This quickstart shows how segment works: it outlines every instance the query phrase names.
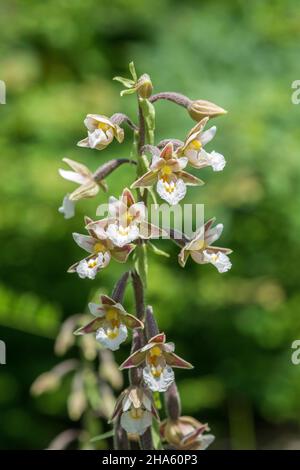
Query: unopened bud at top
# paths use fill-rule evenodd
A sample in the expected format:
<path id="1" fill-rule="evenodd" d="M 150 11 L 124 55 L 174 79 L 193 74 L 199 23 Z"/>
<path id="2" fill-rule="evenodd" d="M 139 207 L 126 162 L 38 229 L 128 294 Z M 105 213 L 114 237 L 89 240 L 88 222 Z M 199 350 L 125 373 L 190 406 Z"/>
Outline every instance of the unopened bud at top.
<path id="1" fill-rule="evenodd" d="M 227 113 L 228 112 L 219 106 L 211 102 L 204 100 L 196 100 L 191 102 L 191 103 L 187 108 L 190 115 L 195 121 L 200 121 L 204 118 L 207 117 L 211 118 L 219 116 Z"/>
<path id="2" fill-rule="evenodd" d="M 149 75 L 148 74 L 144 74 L 138 79 L 137 84 L 137 86 L 136 86 L 139 96 L 144 99 L 148 99 L 151 95 L 153 90 L 153 87 L 152 82 Z"/>

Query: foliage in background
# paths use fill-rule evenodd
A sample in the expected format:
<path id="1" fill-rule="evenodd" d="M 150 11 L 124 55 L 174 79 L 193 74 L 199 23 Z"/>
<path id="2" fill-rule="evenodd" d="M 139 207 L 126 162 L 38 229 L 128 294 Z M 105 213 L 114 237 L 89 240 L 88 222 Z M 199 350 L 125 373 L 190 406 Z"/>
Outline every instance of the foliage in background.
<path id="1" fill-rule="evenodd" d="M 225 224 L 224 245 L 233 247 L 233 269 L 224 279 L 210 266 L 204 271 L 190 263 L 184 271 L 152 256 L 148 303 L 159 304 L 159 325 L 177 339 L 177 353 L 188 357 L 195 366 L 192 378 L 176 374 L 185 412 L 210 422 L 220 447 L 271 447 L 276 439 L 297 435 L 300 416 L 300 369 L 290 363 L 290 344 L 300 336 L 298 258 L 300 254 L 299 230 L 300 176 L 298 131 L 299 107 L 291 105 L 291 82 L 297 78 L 300 11 L 296 0 L 259 1 L 247 2 L 232 0 L 225 2 L 156 0 L 151 4 L 134 0 L 109 2 L 104 0 L 31 2 L 13 0 L 2 2 L 0 8 L 0 79 L 7 83 L 7 104 L 0 107 L 1 122 L 0 143 L 1 148 L 0 273 L 0 337 L 7 342 L 7 365 L 0 368 L 0 447 L 43 448 L 58 433 L 70 425 L 65 404 L 67 390 L 64 385 L 52 396 L 44 396 L 35 402 L 28 394 L 29 386 L 37 375 L 57 362 L 53 352 L 53 340 L 62 318 L 82 311 L 88 300 L 90 284 L 65 274 L 65 270 L 80 254 L 68 234 L 81 228 L 80 216 L 66 224 L 57 211 L 66 187 L 57 174 L 58 156 L 80 160 L 94 170 L 98 164 L 88 151 L 73 147 L 82 131 L 82 119 L 89 111 L 110 115 L 118 107 L 117 86 L 109 80 L 111 76 L 124 74 L 128 62 L 134 59 L 140 70 L 151 70 L 152 81 L 162 90 L 171 87 L 196 98 L 200 94 L 230 110 L 227 119 L 215 123 L 223 130 L 216 137 L 216 147 L 221 148 L 228 162 L 225 174 L 212 175 L 204 169 L 207 185 L 198 192 L 189 191 L 188 202 L 203 202 L 208 208 L 207 218 L 214 215 Z M 176 134 L 183 139 L 189 126 L 185 113 L 172 113 L 172 104 L 163 103 L 158 113 L 161 139 Z M 104 293 L 122 271 L 116 265 L 99 278 L 99 288 Z M 126 183 L 129 169 L 120 168 L 118 186 Z M 107 157 L 125 157 L 113 143 Z M 83 215 L 92 208 L 89 201 L 81 203 L 77 210 Z M 123 101 L 128 115 L 132 111 L 130 101 Z M 110 194 L 117 192 L 111 179 Z M 180 288 L 182 294 L 179 299 L 173 294 Z M 117 358 L 119 364 L 124 358 L 121 352 Z"/>

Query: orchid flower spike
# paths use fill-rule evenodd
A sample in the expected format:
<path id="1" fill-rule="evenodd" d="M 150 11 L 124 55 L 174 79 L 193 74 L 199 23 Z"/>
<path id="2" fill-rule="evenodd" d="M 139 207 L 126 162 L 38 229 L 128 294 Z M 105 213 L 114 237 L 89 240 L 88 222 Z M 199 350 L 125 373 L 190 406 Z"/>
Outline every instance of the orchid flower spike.
<path id="1" fill-rule="evenodd" d="M 140 366 L 145 360 L 146 364 L 143 370 L 143 377 L 147 386 L 153 391 L 165 392 L 174 381 L 174 373 L 172 367 L 189 369 L 194 367 L 192 365 L 178 356 L 174 353 L 175 347 L 173 343 L 166 343 L 166 338 L 164 333 L 160 333 L 149 340 L 146 345 L 131 355 L 120 367 L 121 370 Z"/>
<path id="2" fill-rule="evenodd" d="M 187 189 L 186 186 L 190 185 L 192 186 L 205 184 L 201 180 L 183 170 L 186 166 L 188 162 L 188 157 L 179 157 L 174 150 L 173 143 L 169 142 L 161 151 L 158 156 L 154 154 L 152 160 L 149 171 L 146 173 L 133 183 L 132 188 L 146 187 L 150 187 L 157 182 L 156 189 L 161 198 L 168 202 L 171 205 L 175 205 L 185 197 Z"/>
<path id="3" fill-rule="evenodd" d="M 231 249 L 212 246 L 215 241 L 219 239 L 223 230 L 223 224 L 218 224 L 212 228 L 213 223 L 215 222 L 215 218 L 212 218 L 202 227 L 197 231 L 195 236 L 183 247 L 179 254 L 178 260 L 180 265 L 184 267 L 189 256 L 190 255 L 195 262 L 199 264 L 204 264 L 211 263 L 217 268 L 220 273 L 228 272 L 232 265 L 227 255 L 233 252 Z"/>
<path id="4" fill-rule="evenodd" d="M 128 328 L 144 328 L 144 324 L 134 316 L 128 313 L 121 304 L 116 302 L 108 296 L 102 294 L 101 299 L 101 304 L 93 303 L 89 303 L 89 310 L 96 318 L 86 325 L 75 331 L 75 335 L 82 335 L 90 333 L 96 333 L 96 340 L 105 347 L 113 351 L 119 349 L 120 344 L 126 340 L 128 333 Z"/>

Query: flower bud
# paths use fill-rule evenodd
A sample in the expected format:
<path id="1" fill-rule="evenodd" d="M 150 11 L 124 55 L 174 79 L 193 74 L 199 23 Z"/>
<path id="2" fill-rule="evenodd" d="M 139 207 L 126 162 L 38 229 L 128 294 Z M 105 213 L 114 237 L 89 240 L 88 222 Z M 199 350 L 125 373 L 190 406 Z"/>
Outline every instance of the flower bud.
<path id="1" fill-rule="evenodd" d="M 144 99 L 148 99 L 151 95 L 153 90 L 153 86 L 149 75 L 147 74 L 143 74 L 138 80 L 136 87 L 137 90 L 140 97 Z"/>
<path id="2" fill-rule="evenodd" d="M 219 116 L 227 113 L 228 112 L 219 106 L 211 102 L 204 100 L 196 100 L 191 102 L 191 103 L 187 108 L 190 115 L 195 121 L 200 121 L 204 118 L 207 117 L 211 118 Z"/>

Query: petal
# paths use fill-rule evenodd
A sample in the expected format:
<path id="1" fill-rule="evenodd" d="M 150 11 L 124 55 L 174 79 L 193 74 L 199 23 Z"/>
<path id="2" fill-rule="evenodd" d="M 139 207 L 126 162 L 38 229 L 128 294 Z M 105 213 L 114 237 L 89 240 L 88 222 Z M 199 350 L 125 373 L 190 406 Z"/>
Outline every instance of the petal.
<path id="1" fill-rule="evenodd" d="M 105 311 L 100 304 L 90 302 L 88 305 L 89 309 L 91 314 L 97 317 L 102 317 L 105 315 Z"/>
<path id="2" fill-rule="evenodd" d="M 204 257 L 204 260 L 206 263 L 210 263 L 214 265 L 220 273 L 223 273 L 228 271 L 231 269 L 232 265 L 228 256 L 225 254 L 219 251 L 216 253 L 209 253 L 206 249 L 203 253 Z"/>
<path id="3" fill-rule="evenodd" d="M 101 301 L 103 305 L 116 306 L 116 304 L 115 300 L 110 297 L 106 295 L 101 295 Z"/>
<path id="4" fill-rule="evenodd" d="M 73 233 L 72 235 L 74 240 L 77 244 L 79 246 L 86 251 L 92 254 L 95 243 L 96 240 L 92 237 L 88 235 L 84 235 L 77 233 Z"/>
<path id="5" fill-rule="evenodd" d="M 209 118 L 207 117 L 205 117 L 194 126 L 191 130 L 188 135 L 188 137 L 192 136 L 193 134 L 201 132 L 209 120 Z"/>
<path id="6" fill-rule="evenodd" d="M 183 171 L 181 171 L 177 176 L 183 180 L 185 184 L 195 186 L 203 185 L 204 183 L 202 180 L 187 172 Z"/>
<path id="7" fill-rule="evenodd" d="M 62 169 L 58 169 L 59 173 L 64 179 L 74 182 L 78 184 L 82 184 L 86 181 L 86 177 L 81 174 L 77 173 L 76 172 Z"/>
<path id="8" fill-rule="evenodd" d="M 169 183 L 160 179 L 159 180 L 156 187 L 158 193 L 162 199 L 166 200 L 170 205 L 176 205 L 179 201 L 183 199 L 186 193 L 186 186 L 182 179 L 180 179 L 173 181 L 173 180 Z"/>
<path id="9" fill-rule="evenodd" d="M 115 126 L 115 136 L 118 142 L 121 143 L 123 142 L 124 138 L 124 131 L 120 126 L 116 125 Z"/>
<path id="10" fill-rule="evenodd" d="M 209 434 L 202 436 L 198 438 L 198 445 L 197 450 L 205 450 L 208 446 L 212 444 L 212 443 L 215 439 L 215 436 L 210 434 Z"/>
<path id="11" fill-rule="evenodd" d="M 145 219 L 146 215 L 146 207 L 144 203 L 145 202 L 140 202 L 132 204 L 128 211 L 128 214 L 134 218 L 132 219 L 136 222 L 140 222 Z"/>
<path id="12" fill-rule="evenodd" d="M 148 342 L 149 344 L 153 343 L 157 344 L 158 343 L 165 343 L 166 339 L 165 333 L 161 332 L 163 333 L 160 333 L 151 338 Z"/>
<path id="13" fill-rule="evenodd" d="M 226 164 L 226 161 L 223 155 L 215 151 L 212 151 L 209 155 L 209 161 L 214 171 L 222 171 L 224 168 Z"/>
<path id="14" fill-rule="evenodd" d="M 205 236 L 205 240 L 208 245 L 210 245 L 214 243 L 215 241 L 219 239 L 222 233 L 224 227 L 222 223 L 218 224 L 213 228 L 209 228 L 209 230 L 206 229 Z"/>
<path id="15" fill-rule="evenodd" d="M 59 213 L 63 214 L 65 219 L 69 219 L 75 216 L 75 206 L 74 202 L 69 199 L 69 194 L 68 194 L 64 197 L 63 201 L 62 206 L 58 208 Z"/>
<path id="16" fill-rule="evenodd" d="M 193 365 L 183 359 L 172 352 L 164 352 L 164 356 L 168 365 L 178 368 L 191 369 L 193 368 Z"/>
<path id="17" fill-rule="evenodd" d="M 85 198 L 91 198 L 97 195 L 99 191 L 99 186 L 95 181 L 91 180 L 84 184 L 83 184 L 70 194 L 70 200 L 72 201 L 76 201 Z"/>
<path id="18" fill-rule="evenodd" d="M 128 335 L 126 326 L 125 325 L 121 323 L 119 328 L 118 329 L 118 335 L 114 338 L 110 338 L 107 333 L 107 329 L 102 327 L 98 329 L 97 333 L 96 334 L 96 340 L 106 348 L 111 349 L 109 350 L 115 351 L 119 349 L 120 344 L 126 340 Z"/>
<path id="19" fill-rule="evenodd" d="M 127 313 L 124 317 L 123 320 L 127 327 L 132 329 L 136 328 L 140 328 L 143 329 L 144 327 L 144 326 L 143 322 L 139 320 L 139 319 L 132 315 Z"/>
<path id="20" fill-rule="evenodd" d="M 73 171 L 85 177 L 91 177 L 92 175 L 91 171 L 84 165 L 76 161 L 72 160 L 68 158 L 63 158 L 63 161 L 71 167 Z"/>
<path id="21" fill-rule="evenodd" d="M 123 362 L 119 368 L 120 370 L 127 369 L 139 366 L 145 359 L 146 354 L 144 351 L 138 350 L 132 354 Z"/>
<path id="22" fill-rule="evenodd" d="M 115 247 L 110 251 L 111 255 L 112 258 L 116 261 L 121 263 L 125 263 L 127 261 L 128 257 L 133 250 L 134 250 L 136 246 L 133 244 L 127 244 L 121 247 Z"/>
<path id="23" fill-rule="evenodd" d="M 143 370 L 143 378 L 147 386 L 154 392 L 165 392 L 174 381 L 174 373 L 171 367 L 165 366 L 160 376 L 156 377 L 151 373 L 151 366 L 146 366 Z"/>
<path id="24" fill-rule="evenodd" d="M 82 327 L 78 329 L 73 333 L 76 335 L 81 335 L 96 332 L 103 324 L 105 320 L 105 319 L 100 317 L 93 320 L 93 321 Z"/>
<path id="25" fill-rule="evenodd" d="M 121 418 L 120 423 L 123 429 L 128 433 L 143 435 L 146 430 L 151 426 L 152 422 L 152 414 L 148 411 L 144 410 L 142 414 L 141 418 L 132 418 L 130 411 L 124 412 L 121 416 Z"/>
<path id="26" fill-rule="evenodd" d="M 191 251 L 190 254 L 193 260 L 194 261 L 198 264 L 205 264 L 206 260 L 205 262 L 204 256 L 202 251 Z"/>
<path id="27" fill-rule="evenodd" d="M 215 127 L 217 126 L 212 126 L 211 128 L 206 131 L 202 133 L 201 138 L 202 145 L 204 146 L 211 141 L 214 137 L 216 133 L 217 128 Z"/>
<path id="28" fill-rule="evenodd" d="M 160 154 L 160 158 L 167 160 L 171 158 L 174 152 L 173 143 L 171 142 L 169 142 L 162 150 Z"/>
<path id="29" fill-rule="evenodd" d="M 139 234 L 140 238 L 146 239 L 153 238 L 158 238 L 164 235 L 168 235 L 166 231 L 154 225 L 147 222 L 142 222 L 139 227 Z"/>
<path id="30" fill-rule="evenodd" d="M 103 149 L 112 142 L 113 138 L 113 132 L 111 131 L 104 132 L 104 131 L 100 129 L 96 129 L 96 130 L 92 132 L 88 132 L 88 134 L 89 144 L 90 148 L 101 150 Z"/>
<path id="31" fill-rule="evenodd" d="M 89 138 L 87 137 L 81 140 L 77 143 L 77 146 L 82 147 L 88 148 L 90 146 L 89 143 Z"/>
<path id="32" fill-rule="evenodd" d="M 178 256 L 178 261 L 181 267 L 185 267 L 186 262 L 190 254 L 190 252 L 184 247 L 180 252 Z"/>
<path id="33" fill-rule="evenodd" d="M 132 189 L 140 187 L 149 187 L 153 185 L 157 180 L 157 173 L 154 172 L 150 170 L 132 184 L 131 187 Z"/>
<path id="34" fill-rule="evenodd" d="M 135 204 L 135 200 L 133 195 L 131 191 L 127 188 L 125 188 L 122 193 L 121 200 L 125 205 L 128 208 L 134 204 Z"/>
<path id="35" fill-rule="evenodd" d="M 119 247 L 123 247 L 139 237 L 139 230 L 138 226 L 134 224 L 127 227 L 120 226 L 117 224 L 110 224 L 106 230 L 106 235 L 115 245 Z"/>

